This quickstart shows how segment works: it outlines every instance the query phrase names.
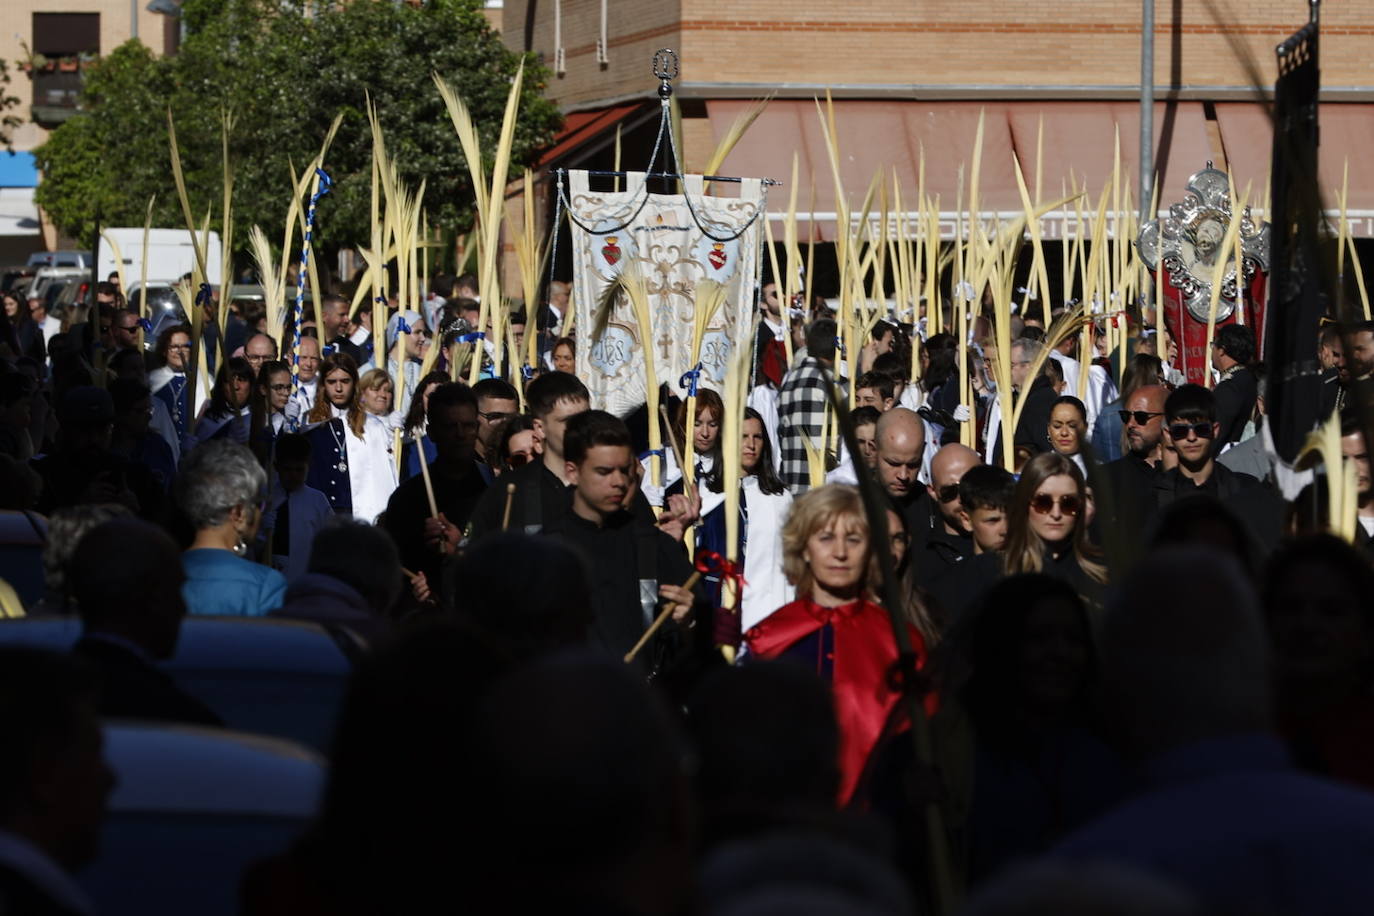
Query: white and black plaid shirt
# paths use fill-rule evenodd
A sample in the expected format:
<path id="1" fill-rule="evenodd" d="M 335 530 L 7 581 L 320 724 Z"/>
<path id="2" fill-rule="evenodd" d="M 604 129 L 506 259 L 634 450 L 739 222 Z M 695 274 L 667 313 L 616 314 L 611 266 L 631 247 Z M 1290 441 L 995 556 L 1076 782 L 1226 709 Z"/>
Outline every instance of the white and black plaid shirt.
<path id="1" fill-rule="evenodd" d="M 803 493 L 809 488 L 810 476 L 805 441 L 809 441 L 814 449 L 823 450 L 822 432 L 829 405 L 830 373 L 817 359 L 807 356 L 786 374 L 781 387 L 778 407 L 779 423 L 778 439 L 781 458 L 781 479 L 795 495 Z"/>

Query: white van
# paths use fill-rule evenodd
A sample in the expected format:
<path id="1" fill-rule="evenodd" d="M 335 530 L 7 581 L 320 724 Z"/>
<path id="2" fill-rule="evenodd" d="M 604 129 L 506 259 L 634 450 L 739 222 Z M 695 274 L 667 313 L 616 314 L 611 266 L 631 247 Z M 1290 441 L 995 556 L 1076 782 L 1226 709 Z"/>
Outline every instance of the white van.
<path id="1" fill-rule="evenodd" d="M 148 261 L 146 278 L 149 284 L 173 284 L 194 268 L 195 257 L 191 234 L 185 229 L 150 229 L 148 237 Z M 102 280 L 118 269 L 122 269 L 125 285 L 137 285 L 142 275 L 143 243 L 144 229 L 139 228 L 110 228 L 103 231 L 96 254 L 96 276 Z M 220 236 L 213 231 L 209 233 L 209 246 L 206 255 L 207 282 L 217 287 L 221 282 L 222 260 Z M 106 236 L 118 247 L 123 268 L 117 268 L 114 251 Z M 198 241 L 204 237 L 197 234 Z"/>

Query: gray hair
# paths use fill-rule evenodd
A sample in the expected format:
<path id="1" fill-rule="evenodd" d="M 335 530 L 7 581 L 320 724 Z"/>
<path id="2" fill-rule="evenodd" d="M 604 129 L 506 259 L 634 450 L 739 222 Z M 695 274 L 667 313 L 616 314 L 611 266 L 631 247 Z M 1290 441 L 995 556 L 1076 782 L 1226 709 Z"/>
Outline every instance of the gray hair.
<path id="1" fill-rule="evenodd" d="M 1045 348 L 1044 344 L 1040 341 L 1027 338 L 1017 338 L 1012 341 L 1011 348 L 1013 352 L 1020 351 L 1025 361 L 1032 363 L 1039 359 Z"/>
<path id="2" fill-rule="evenodd" d="M 266 474 L 248 447 L 228 440 L 213 440 L 197 447 L 183 462 L 176 483 L 176 500 L 195 529 L 199 531 L 221 525 L 235 507 L 259 502 L 264 497 L 267 481 Z"/>
<path id="3" fill-rule="evenodd" d="M 1255 590 L 1234 557 L 1211 548 L 1190 545 L 1161 549 L 1144 560 L 1126 580 L 1102 623 L 1101 656 L 1105 684 L 1132 750 L 1143 757 L 1182 744 L 1221 735 L 1268 730 L 1270 726 L 1270 675 L 1268 639 Z"/>
<path id="4" fill-rule="evenodd" d="M 132 514 L 127 507 L 117 504 L 84 504 L 57 510 L 48 520 L 47 537 L 42 556 L 44 568 L 46 592 L 46 605 L 53 610 L 66 611 L 69 600 L 69 575 L 71 559 L 82 539 L 87 533 L 110 519 L 127 517 Z"/>

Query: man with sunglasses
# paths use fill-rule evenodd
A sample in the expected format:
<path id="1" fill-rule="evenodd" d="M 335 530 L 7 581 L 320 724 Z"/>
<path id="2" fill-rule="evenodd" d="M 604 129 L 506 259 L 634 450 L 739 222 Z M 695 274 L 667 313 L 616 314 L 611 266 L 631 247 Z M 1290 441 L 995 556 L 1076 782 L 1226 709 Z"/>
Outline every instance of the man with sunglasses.
<path id="1" fill-rule="evenodd" d="M 931 460 L 930 467 L 931 482 L 925 488 L 933 505 L 924 539 L 917 535 L 917 544 L 913 546 L 912 565 L 918 583 L 924 584 L 931 582 L 975 552 L 971 533 L 963 526 L 959 487 L 960 480 L 968 470 L 983 463 L 977 451 L 957 443 L 951 443 L 940 448 Z"/>
<path id="2" fill-rule="evenodd" d="M 1259 481 L 1247 474 L 1235 472 L 1215 461 L 1212 445 L 1220 430 L 1216 412 L 1216 402 L 1213 393 L 1200 385 L 1186 383 L 1169 395 L 1164 408 L 1165 420 L 1163 440 L 1165 447 L 1172 447 L 1177 456 L 1177 465 L 1157 475 L 1154 484 L 1156 508 L 1161 510 L 1171 503 L 1195 495 L 1208 495 L 1224 502 L 1232 502 L 1233 497 L 1259 489 Z"/>
<path id="3" fill-rule="evenodd" d="M 1120 530 L 1140 531 L 1149 513 L 1150 503 L 1148 499 L 1152 491 L 1159 466 L 1166 400 L 1169 393 L 1162 385 L 1151 385 L 1135 389 L 1119 412 L 1125 435 L 1126 453 L 1120 458 L 1103 465 L 1102 472 L 1111 489 L 1102 501 L 1107 514 L 1113 516 Z"/>
<path id="4" fill-rule="evenodd" d="M 471 389 L 477 401 L 477 414 L 479 426 L 476 447 L 477 460 L 490 468 L 499 468 L 500 458 L 496 448 L 496 439 L 504 422 L 519 413 L 518 393 L 512 385 L 504 379 L 482 379 Z"/>

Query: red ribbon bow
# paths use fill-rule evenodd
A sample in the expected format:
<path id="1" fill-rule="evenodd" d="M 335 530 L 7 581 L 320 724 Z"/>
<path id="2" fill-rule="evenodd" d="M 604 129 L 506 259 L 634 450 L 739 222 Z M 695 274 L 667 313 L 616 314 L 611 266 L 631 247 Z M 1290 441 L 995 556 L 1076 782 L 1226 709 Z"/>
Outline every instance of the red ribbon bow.
<path id="1" fill-rule="evenodd" d="M 714 575 L 723 580 L 734 580 L 738 595 L 743 586 L 748 584 L 744 577 L 741 565 L 724 557 L 719 553 L 712 551 L 699 551 L 695 563 L 696 570 L 704 575 Z"/>

